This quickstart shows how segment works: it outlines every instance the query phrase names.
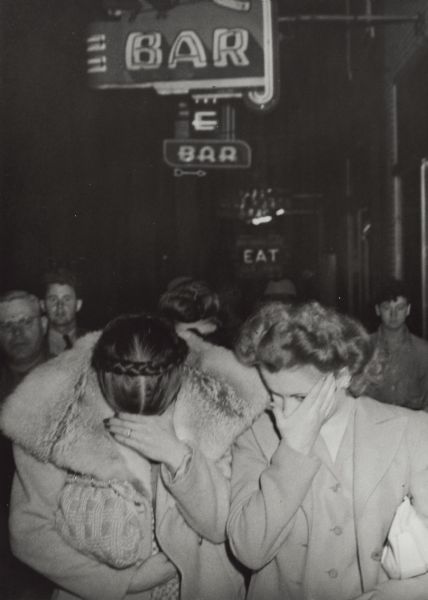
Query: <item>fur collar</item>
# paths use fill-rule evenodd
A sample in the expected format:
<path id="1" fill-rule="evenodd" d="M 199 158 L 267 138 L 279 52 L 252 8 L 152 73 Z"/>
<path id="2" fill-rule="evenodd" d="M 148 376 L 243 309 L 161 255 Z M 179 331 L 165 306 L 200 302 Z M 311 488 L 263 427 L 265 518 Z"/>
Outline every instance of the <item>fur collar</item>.
<path id="1" fill-rule="evenodd" d="M 259 414 L 267 407 L 268 399 L 266 391 L 255 368 L 242 365 L 232 351 L 221 346 L 215 345 L 205 340 L 191 331 L 181 331 L 177 333 L 186 341 L 190 349 L 190 353 L 188 363 L 199 370 L 212 376 L 232 388 L 238 396 L 245 400 L 246 404 Z"/>
<path id="2" fill-rule="evenodd" d="M 33 370 L 4 402 L 0 414 L 0 428 L 6 436 L 40 461 L 49 462 L 60 468 L 92 475 L 101 479 L 129 479 L 129 473 L 115 442 L 105 430 L 102 419 L 112 414 L 102 395 L 95 372 L 89 367 L 93 348 L 100 334 L 91 333 L 78 340 L 74 347 Z M 174 416 L 174 422 L 178 437 L 198 446 L 208 456 L 215 459 L 221 457 L 237 436 L 248 427 L 264 408 L 264 401 L 245 398 L 244 389 L 233 390 L 234 378 L 221 380 L 196 368 L 196 364 L 203 368 L 202 355 L 199 351 L 199 360 L 194 359 L 197 354 L 193 353 L 195 367 L 188 367 L 177 401 Z M 230 356 L 221 357 L 227 361 Z"/>

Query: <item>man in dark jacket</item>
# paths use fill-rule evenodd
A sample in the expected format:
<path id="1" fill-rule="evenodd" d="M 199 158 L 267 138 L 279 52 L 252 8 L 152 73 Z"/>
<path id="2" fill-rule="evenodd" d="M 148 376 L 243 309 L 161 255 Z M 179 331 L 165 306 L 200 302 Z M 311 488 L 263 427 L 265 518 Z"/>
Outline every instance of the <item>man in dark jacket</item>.
<path id="1" fill-rule="evenodd" d="M 30 370 L 47 359 L 48 355 L 45 343 L 45 337 L 47 321 L 41 314 L 39 302 L 37 297 L 25 291 L 13 290 L 0 297 L 0 350 L 1 354 L 0 371 L 0 402 L 9 394 Z"/>
<path id="2" fill-rule="evenodd" d="M 45 337 L 47 321 L 41 314 L 39 299 L 34 295 L 22 290 L 12 290 L 0 297 L 0 409 L 4 400 L 31 370 L 49 358 Z M 9 544 L 8 522 L 10 493 L 14 470 L 14 464 L 11 442 L 0 433 L 0 453 L 1 457 L 0 480 L 0 597 L 5 598 L 23 597 L 28 591 L 41 599 L 48 596 L 51 587 L 42 579 L 12 557 Z"/>
<path id="3" fill-rule="evenodd" d="M 48 328 L 47 339 L 49 352 L 53 355 L 57 355 L 73 346 L 77 338 L 81 337 L 86 332 L 78 326 L 77 317 L 83 303 L 80 293 L 79 284 L 76 274 L 67 268 L 63 267 L 59 267 L 45 274 L 44 279 L 44 295 L 41 301 L 41 306 L 47 317 L 48 321 Z"/>

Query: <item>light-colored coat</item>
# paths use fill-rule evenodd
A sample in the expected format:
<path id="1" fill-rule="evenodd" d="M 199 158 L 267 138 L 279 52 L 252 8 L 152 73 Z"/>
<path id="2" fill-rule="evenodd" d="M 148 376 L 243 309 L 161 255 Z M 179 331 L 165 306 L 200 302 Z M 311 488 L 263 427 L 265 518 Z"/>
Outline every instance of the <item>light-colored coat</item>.
<path id="1" fill-rule="evenodd" d="M 54 516 L 67 470 L 88 474 L 100 479 L 135 479 L 135 471 L 131 472 L 115 442 L 105 430 L 102 420 L 112 413 L 101 394 L 95 374 L 89 366 L 91 353 L 98 334 L 91 334 L 78 342 L 75 347 L 32 372 L 7 400 L 0 415 L 0 425 L 4 433 L 13 440 L 17 470 L 12 493 L 10 523 L 12 549 L 16 556 L 59 586 L 54 598 L 65 600 L 76 598 L 88 600 L 146 600 L 150 593 L 126 594 L 136 568 L 114 569 L 76 551 L 61 538 L 56 530 Z M 250 407 L 227 386 L 191 368 L 177 400 L 174 419 L 177 435 L 193 448 L 189 469 L 173 482 L 164 470 L 158 480 L 155 517 L 157 537 L 162 550 L 176 566 L 181 575 L 181 599 L 186 600 L 234 600 L 243 597 L 243 577 L 228 557 L 225 541 L 225 527 L 229 508 L 230 484 L 224 473 L 222 457 L 238 434 L 250 425 L 260 407 Z M 143 488 L 150 488 L 150 481 L 142 477 Z"/>
<path id="2" fill-rule="evenodd" d="M 424 516 L 428 517 L 428 414 L 382 404 L 368 398 L 358 398 L 356 408 L 354 442 L 354 515 L 358 553 L 357 558 L 363 591 L 362 600 L 428 600 L 428 574 L 401 581 L 389 581 L 380 563 L 382 549 L 396 509 L 406 494 L 413 494 Z M 238 441 L 234 451 L 232 485 L 232 505 L 228 525 L 229 540 L 236 556 L 253 571 L 248 600 L 286 600 L 292 596 L 282 574 L 286 563 L 288 573 L 292 569 L 294 553 L 287 543 L 287 535 L 291 528 L 296 511 L 304 502 L 311 488 L 312 481 L 320 466 L 320 458 L 294 452 L 284 441 L 280 442 L 269 418 L 264 414 Z M 330 553 L 334 566 L 334 551 L 326 544 L 325 551 Z"/>

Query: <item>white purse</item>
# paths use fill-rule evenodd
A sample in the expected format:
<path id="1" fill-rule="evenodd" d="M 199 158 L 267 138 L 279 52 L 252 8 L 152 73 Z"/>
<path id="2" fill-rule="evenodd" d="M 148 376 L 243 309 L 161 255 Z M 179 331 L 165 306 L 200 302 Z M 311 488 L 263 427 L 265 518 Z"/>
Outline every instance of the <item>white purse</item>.
<path id="1" fill-rule="evenodd" d="M 382 553 L 381 563 L 388 576 L 392 579 L 406 579 L 428 572 L 428 527 L 417 513 L 412 505 L 408 496 L 405 496 L 395 515 L 388 534 L 387 540 Z"/>

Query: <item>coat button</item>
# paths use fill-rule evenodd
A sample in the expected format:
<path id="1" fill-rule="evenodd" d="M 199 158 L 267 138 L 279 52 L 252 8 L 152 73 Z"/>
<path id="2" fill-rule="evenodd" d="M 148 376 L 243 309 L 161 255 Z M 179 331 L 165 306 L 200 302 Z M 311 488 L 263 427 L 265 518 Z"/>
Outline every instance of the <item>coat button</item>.
<path id="1" fill-rule="evenodd" d="M 342 534 L 343 532 L 342 527 L 338 526 L 336 526 L 331 530 L 335 533 L 334 534 L 338 536 Z"/>
<path id="2" fill-rule="evenodd" d="M 371 554 L 371 556 L 372 560 L 377 561 L 381 561 L 382 553 L 382 551 L 378 550 L 374 550 Z"/>
<path id="3" fill-rule="evenodd" d="M 338 571 L 335 569 L 331 569 L 327 572 L 329 576 L 329 577 L 334 579 L 338 577 Z"/>

